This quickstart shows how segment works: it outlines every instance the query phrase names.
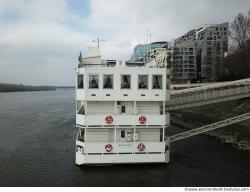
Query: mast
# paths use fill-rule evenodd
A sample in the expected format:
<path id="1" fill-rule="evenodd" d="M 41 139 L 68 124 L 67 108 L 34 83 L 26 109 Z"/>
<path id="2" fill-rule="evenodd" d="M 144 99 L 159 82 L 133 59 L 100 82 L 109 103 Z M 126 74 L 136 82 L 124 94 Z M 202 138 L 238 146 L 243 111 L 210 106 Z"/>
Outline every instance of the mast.
<path id="1" fill-rule="evenodd" d="M 100 45 L 100 41 L 101 42 L 107 41 L 99 38 L 95 39 L 97 40 L 93 40 L 93 42 L 97 43 L 99 49 Z"/>

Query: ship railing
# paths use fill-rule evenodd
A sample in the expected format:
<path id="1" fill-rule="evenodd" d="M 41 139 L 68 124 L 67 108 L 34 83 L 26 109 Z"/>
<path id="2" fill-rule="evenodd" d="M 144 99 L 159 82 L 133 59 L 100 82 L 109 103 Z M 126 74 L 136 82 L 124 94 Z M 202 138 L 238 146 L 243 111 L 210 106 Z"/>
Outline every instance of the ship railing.
<path id="1" fill-rule="evenodd" d="M 167 105 L 171 107 L 174 106 L 178 107 L 178 105 L 182 105 L 201 102 L 205 102 L 208 101 L 222 98 L 224 99 L 234 97 L 248 97 L 250 93 L 250 80 L 248 79 L 245 80 L 223 83 L 211 86 L 207 86 L 196 88 L 192 88 L 184 90 L 172 91 L 171 94 L 171 100 L 167 102 Z"/>
<path id="2" fill-rule="evenodd" d="M 81 135 L 80 133 L 80 129 L 79 130 L 77 134 L 77 137 L 76 137 L 78 141 L 84 142 L 85 140 L 84 139 L 84 135 Z M 77 127 L 79 128 L 83 128 L 81 127 Z"/>
<path id="3" fill-rule="evenodd" d="M 78 68 L 89 67 L 113 67 L 117 65 L 115 64 L 78 64 Z"/>
<path id="4" fill-rule="evenodd" d="M 119 129 L 128 128 L 146 128 L 144 127 L 151 128 L 167 128 L 171 125 L 169 123 L 165 125 L 150 125 L 146 124 L 142 125 L 134 125 L 130 124 L 126 125 L 121 125 L 117 124 L 113 125 L 82 125 L 76 124 L 76 127 L 79 128 L 101 128 L 99 129 L 106 128 L 115 128 Z"/>
<path id="5" fill-rule="evenodd" d="M 116 63 L 106 63 L 102 64 L 78 64 L 78 68 L 89 67 L 116 67 Z M 125 66 L 132 67 L 139 67 L 146 66 L 142 63 L 125 63 Z"/>

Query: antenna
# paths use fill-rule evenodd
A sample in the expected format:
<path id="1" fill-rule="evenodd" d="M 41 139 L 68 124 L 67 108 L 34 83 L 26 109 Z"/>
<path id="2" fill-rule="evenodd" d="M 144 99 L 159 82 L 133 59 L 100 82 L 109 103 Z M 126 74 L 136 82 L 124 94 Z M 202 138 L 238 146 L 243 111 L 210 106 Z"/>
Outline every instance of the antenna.
<path id="1" fill-rule="evenodd" d="M 146 33 L 147 45 L 149 42 L 149 29 L 147 29 Z"/>
<path id="2" fill-rule="evenodd" d="M 146 53 L 147 55 L 146 56 L 147 61 L 149 57 L 148 55 L 149 51 L 150 53 L 151 47 L 149 40 L 149 29 L 147 29 L 146 34 L 146 43 L 147 41 L 146 49 Z"/>
<path id="3" fill-rule="evenodd" d="M 102 39 L 97 38 L 96 40 L 93 40 L 93 42 L 96 42 L 98 46 L 99 49 L 100 46 L 100 42 L 107 41 Z"/>

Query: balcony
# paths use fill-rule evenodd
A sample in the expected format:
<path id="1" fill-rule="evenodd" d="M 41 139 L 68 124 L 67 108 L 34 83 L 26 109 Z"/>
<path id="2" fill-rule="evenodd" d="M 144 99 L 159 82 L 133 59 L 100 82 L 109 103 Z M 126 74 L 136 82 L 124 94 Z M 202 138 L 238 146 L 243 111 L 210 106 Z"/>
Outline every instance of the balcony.
<path id="1" fill-rule="evenodd" d="M 164 125 L 169 124 L 169 114 L 163 115 L 83 115 L 77 114 L 76 117 L 76 124 L 84 126 L 105 126 L 124 125 L 142 125 L 146 126 L 151 125 Z"/>

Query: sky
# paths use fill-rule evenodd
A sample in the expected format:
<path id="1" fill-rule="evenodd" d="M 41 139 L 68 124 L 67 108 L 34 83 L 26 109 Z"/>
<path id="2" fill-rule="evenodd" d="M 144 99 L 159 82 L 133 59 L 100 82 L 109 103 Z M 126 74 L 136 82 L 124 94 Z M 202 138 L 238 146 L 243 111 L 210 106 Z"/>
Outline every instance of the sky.
<path id="1" fill-rule="evenodd" d="M 151 33 L 151 41 L 169 41 L 182 35 L 191 29 L 195 28 L 203 24 L 217 24 L 225 22 L 232 22 L 235 17 L 238 13 L 242 13 L 246 15 L 250 7 L 250 0 L 10 0 L 0 0 L 0 83 L 12 83 L 32 85 L 46 85 L 69 86 L 74 85 L 75 79 L 75 67 L 77 66 L 79 51 L 85 56 L 87 47 L 93 46 L 97 46 L 92 40 L 99 38 L 107 40 L 101 43 L 101 51 L 103 58 L 110 59 L 128 60 L 133 53 L 133 49 L 136 44 L 147 42 L 147 34 Z"/>

